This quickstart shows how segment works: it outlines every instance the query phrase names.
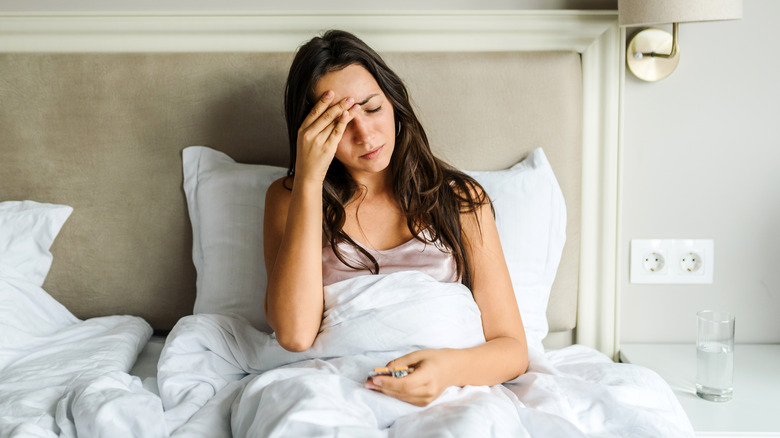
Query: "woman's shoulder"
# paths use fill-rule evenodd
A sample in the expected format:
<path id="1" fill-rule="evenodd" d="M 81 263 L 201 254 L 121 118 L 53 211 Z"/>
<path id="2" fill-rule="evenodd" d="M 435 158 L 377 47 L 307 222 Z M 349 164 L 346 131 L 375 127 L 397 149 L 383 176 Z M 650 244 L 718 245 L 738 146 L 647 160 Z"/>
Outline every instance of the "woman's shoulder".
<path id="1" fill-rule="evenodd" d="M 285 193 L 289 196 L 291 194 L 294 176 L 284 176 L 272 182 L 268 189 L 267 193 L 270 195 L 272 194 L 276 195 Z"/>
<path id="2" fill-rule="evenodd" d="M 292 194 L 292 190 L 293 176 L 285 176 L 271 183 L 266 193 L 266 205 L 273 205 L 277 206 L 284 203 L 288 203 Z"/>
<path id="3" fill-rule="evenodd" d="M 446 180 L 459 200 L 468 204 L 484 205 L 490 202 L 489 198 L 483 187 L 472 177 L 465 173 L 456 169 L 451 169 L 445 176 Z"/>

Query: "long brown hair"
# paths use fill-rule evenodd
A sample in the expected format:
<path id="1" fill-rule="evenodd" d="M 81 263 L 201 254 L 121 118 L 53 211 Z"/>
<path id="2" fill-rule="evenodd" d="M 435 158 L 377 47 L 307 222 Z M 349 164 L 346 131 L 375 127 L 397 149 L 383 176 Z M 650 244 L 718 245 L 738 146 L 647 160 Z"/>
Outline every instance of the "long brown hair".
<path id="1" fill-rule="evenodd" d="M 338 30 L 330 30 L 300 47 L 291 65 L 285 89 L 285 114 L 288 131 L 290 152 L 289 177 L 293 177 L 296 163 L 298 129 L 319 98 L 313 94 L 317 81 L 326 74 L 355 64 L 363 66 L 373 76 L 393 107 L 396 127 L 395 149 L 389 166 L 393 177 L 393 191 L 398 204 L 405 215 L 409 229 L 417 239 L 424 240 L 420 233 L 427 228 L 430 232 L 431 243 L 440 243 L 451 251 L 455 260 L 458 273 L 465 285 L 471 287 L 471 273 L 462 233 L 460 217 L 462 213 L 472 213 L 476 217 L 479 206 L 490 202 L 484 191 L 474 179 L 433 156 L 425 131 L 414 113 L 405 85 L 374 50 L 351 33 Z M 336 256 L 346 265 L 356 269 L 367 269 L 376 274 L 380 271 L 376 259 L 343 231 L 346 216 L 344 208 L 360 188 L 340 161 L 334 158 L 327 172 L 323 187 L 323 229 Z M 357 249 L 369 261 L 361 266 L 351 265 L 339 251 L 336 245 L 341 242 L 346 242 Z"/>

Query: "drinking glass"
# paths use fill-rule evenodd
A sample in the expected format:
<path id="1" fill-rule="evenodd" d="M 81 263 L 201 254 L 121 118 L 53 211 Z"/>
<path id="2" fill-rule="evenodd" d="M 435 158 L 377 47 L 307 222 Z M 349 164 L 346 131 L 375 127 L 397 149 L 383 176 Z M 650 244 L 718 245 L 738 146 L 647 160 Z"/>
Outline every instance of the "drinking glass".
<path id="1" fill-rule="evenodd" d="M 697 396 L 710 401 L 723 402 L 731 400 L 733 392 L 733 360 L 735 319 L 733 314 L 721 311 L 704 310 L 697 313 L 698 325 L 697 348 L 697 365 L 696 392 Z"/>

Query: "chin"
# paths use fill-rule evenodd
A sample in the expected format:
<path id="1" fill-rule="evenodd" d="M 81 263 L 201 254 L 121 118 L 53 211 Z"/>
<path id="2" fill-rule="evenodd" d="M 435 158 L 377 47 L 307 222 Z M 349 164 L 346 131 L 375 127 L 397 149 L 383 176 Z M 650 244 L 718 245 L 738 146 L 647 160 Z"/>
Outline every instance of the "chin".
<path id="1" fill-rule="evenodd" d="M 367 163 L 361 163 L 361 165 L 354 167 L 348 170 L 354 175 L 355 173 L 372 174 L 376 174 L 384 172 L 389 170 L 390 164 L 390 160 L 384 160 L 381 159 L 377 160 L 373 160 Z"/>

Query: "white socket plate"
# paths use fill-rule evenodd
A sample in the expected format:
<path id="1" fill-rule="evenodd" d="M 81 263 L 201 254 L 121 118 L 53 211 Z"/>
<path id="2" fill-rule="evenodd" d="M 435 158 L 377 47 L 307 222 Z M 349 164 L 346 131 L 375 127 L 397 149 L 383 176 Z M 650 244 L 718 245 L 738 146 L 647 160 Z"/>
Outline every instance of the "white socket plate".
<path id="1" fill-rule="evenodd" d="M 638 284 L 712 284 L 713 280 L 714 258 L 714 241 L 710 239 L 632 239 L 630 251 L 630 282 Z M 698 254 L 701 262 L 699 269 L 692 272 L 683 269 L 681 262 L 683 257 L 690 253 Z M 653 272 L 646 269 L 645 258 L 654 253 L 661 254 L 664 259 L 663 269 Z"/>

